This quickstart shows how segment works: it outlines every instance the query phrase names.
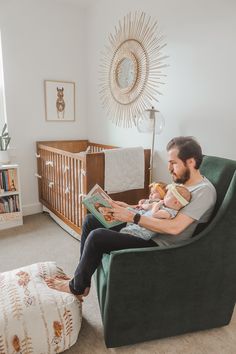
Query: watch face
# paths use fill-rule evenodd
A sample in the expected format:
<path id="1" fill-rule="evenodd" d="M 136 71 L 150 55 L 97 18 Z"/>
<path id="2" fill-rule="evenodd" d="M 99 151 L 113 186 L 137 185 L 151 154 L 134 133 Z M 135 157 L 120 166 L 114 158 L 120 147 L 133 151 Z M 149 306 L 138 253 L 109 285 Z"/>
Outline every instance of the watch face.
<path id="1" fill-rule="evenodd" d="M 135 213 L 133 220 L 134 224 L 138 224 L 140 220 L 141 216 L 141 214 L 137 213 L 136 215 Z"/>

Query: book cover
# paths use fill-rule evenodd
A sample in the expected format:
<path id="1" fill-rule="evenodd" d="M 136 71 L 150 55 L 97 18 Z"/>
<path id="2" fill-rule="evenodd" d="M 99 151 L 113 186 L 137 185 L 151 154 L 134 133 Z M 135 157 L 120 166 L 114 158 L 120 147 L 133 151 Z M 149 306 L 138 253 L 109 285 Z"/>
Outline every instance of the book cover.
<path id="1" fill-rule="evenodd" d="M 110 201 L 108 200 L 112 200 L 108 194 L 97 184 L 89 191 L 89 192 L 86 197 L 86 198 L 92 196 L 96 194 L 100 194 L 104 199 Z"/>
<path id="2" fill-rule="evenodd" d="M 15 197 L 16 211 L 16 212 L 20 211 L 20 207 L 19 196 L 17 195 L 13 196 Z"/>
<path id="3" fill-rule="evenodd" d="M 7 191 L 6 177 L 4 169 L 2 172 L 2 186 L 4 191 Z"/>
<path id="4" fill-rule="evenodd" d="M 7 193 L 9 191 L 9 187 L 8 174 L 8 170 L 4 170 L 3 172 L 5 184 L 5 188 L 4 188 Z"/>
<path id="5" fill-rule="evenodd" d="M 16 169 L 12 170 L 12 179 L 14 180 L 14 184 L 17 192 L 19 190 L 18 181 L 18 170 L 15 168 Z"/>
<path id="6" fill-rule="evenodd" d="M 5 214 L 6 213 L 10 213 L 9 201 L 7 197 L 6 198 L 2 198 L 4 205 Z"/>
<path id="7" fill-rule="evenodd" d="M 10 170 L 7 170 L 6 173 L 7 173 L 8 185 L 8 191 L 11 191 L 11 181 Z"/>
<path id="8" fill-rule="evenodd" d="M 1 198 L 0 200 L 0 214 L 5 213 L 5 209 L 3 200 Z"/>
<path id="9" fill-rule="evenodd" d="M 0 173 L 0 187 L 1 191 L 0 192 L 3 192 L 4 188 L 3 187 L 3 183 L 2 170 Z"/>
<path id="10" fill-rule="evenodd" d="M 112 208 L 111 207 L 109 203 L 110 198 L 106 193 L 100 186 L 96 184 L 82 201 L 85 206 L 106 228 L 110 228 L 123 223 L 124 222 L 114 220 L 112 213 L 108 210 Z"/>
<path id="11" fill-rule="evenodd" d="M 10 186 L 10 190 L 13 191 L 17 191 L 17 175 L 16 177 L 17 170 L 15 169 L 11 169 L 10 171 L 9 169 L 9 174 Z"/>

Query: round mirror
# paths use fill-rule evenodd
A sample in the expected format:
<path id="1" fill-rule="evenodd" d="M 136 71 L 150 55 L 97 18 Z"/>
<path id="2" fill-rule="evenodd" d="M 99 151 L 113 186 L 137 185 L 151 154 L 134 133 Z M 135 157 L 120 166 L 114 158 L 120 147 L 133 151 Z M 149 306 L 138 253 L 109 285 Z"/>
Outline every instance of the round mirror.
<path id="1" fill-rule="evenodd" d="M 134 62 L 129 58 L 126 57 L 120 61 L 117 66 L 117 82 L 118 86 L 122 89 L 126 89 L 133 85 L 135 80 L 135 69 Z"/>

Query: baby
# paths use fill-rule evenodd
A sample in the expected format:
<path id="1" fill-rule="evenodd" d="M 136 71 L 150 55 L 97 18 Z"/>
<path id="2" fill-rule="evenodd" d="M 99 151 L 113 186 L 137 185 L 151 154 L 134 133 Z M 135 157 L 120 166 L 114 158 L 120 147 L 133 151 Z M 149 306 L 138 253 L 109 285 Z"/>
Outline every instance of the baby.
<path id="1" fill-rule="evenodd" d="M 175 217 L 180 209 L 181 209 L 189 203 L 191 199 L 191 194 L 189 190 L 185 187 L 181 185 L 176 185 L 172 184 L 167 186 L 167 192 L 163 200 L 158 201 L 151 204 L 151 208 L 146 211 L 140 210 L 140 214 L 147 216 L 151 216 L 155 218 L 164 219 L 171 219 Z M 125 233 L 148 240 L 157 234 L 156 233 L 140 226 L 132 223 L 128 223 L 126 227 L 122 228 L 120 232 Z"/>
<path id="2" fill-rule="evenodd" d="M 181 185 L 177 185 L 171 184 L 167 186 L 167 192 L 163 199 L 158 202 L 153 204 L 152 207 L 151 212 L 151 216 L 162 219 L 169 219 L 173 218 L 177 215 L 178 211 L 189 203 L 191 199 L 191 194 L 189 190 L 185 187 Z"/>
<path id="3" fill-rule="evenodd" d="M 166 187 L 167 185 L 166 183 L 160 182 L 156 182 L 158 183 L 153 182 L 153 183 L 149 185 L 150 189 L 149 199 L 141 199 L 136 207 L 137 209 L 144 210 L 149 210 L 152 208 L 152 204 L 155 202 L 157 202 L 163 199 L 167 191 Z"/>

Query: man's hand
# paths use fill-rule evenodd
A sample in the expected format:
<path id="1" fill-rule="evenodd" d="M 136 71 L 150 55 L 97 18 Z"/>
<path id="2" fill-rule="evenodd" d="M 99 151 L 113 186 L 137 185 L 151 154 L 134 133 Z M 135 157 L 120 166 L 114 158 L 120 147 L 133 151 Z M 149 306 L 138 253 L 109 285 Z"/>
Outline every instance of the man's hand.
<path id="1" fill-rule="evenodd" d="M 132 205 L 130 205 L 124 202 L 120 201 L 113 201 L 113 202 L 122 207 L 129 208 L 127 207 L 134 208 L 138 208 L 138 204 Z"/>
<path id="2" fill-rule="evenodd" d="M 129 207 L 129 204 L 126 203 L 121 201 L 112 201 L 115 203 L 119 206 L 127 208 L 125 207 Z"/>
<path id="3" fill-rule="evenodd" d="M 117 202 L 111 201 L 109 202 L 112 208 L 111 211 L 115 220 L 125 222 L 133 222 L 133 218 L 135 213 L 126 208 L 128 207 L 120 206 Z M 124 202 L 119 202 L 122 203 Z M 126 204 L 125 202 L 124 204 Z"/>

